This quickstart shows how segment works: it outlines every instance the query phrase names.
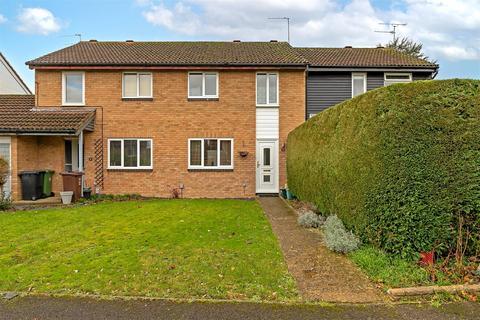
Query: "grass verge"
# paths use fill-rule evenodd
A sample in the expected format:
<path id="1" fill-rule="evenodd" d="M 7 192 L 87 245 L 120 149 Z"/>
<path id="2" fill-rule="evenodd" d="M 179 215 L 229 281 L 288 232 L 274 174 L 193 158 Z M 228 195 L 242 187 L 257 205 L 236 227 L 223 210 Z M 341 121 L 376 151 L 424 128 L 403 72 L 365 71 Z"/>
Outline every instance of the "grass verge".
<path id="1" fill-rule="evenodd" d="M 451 283 L 442 272 L 436 272 L 436 281 L 431 281 L 431 273 L 426 269 L 418 265 L 413 261 L 409 261 L 396 256 L 393 256 L 373 247 L 366 246 L 348 255 L 372 280 L 385 286 L 386 289 L 391 288 L 409 287 L 427 285 L 447 285 Z"/>

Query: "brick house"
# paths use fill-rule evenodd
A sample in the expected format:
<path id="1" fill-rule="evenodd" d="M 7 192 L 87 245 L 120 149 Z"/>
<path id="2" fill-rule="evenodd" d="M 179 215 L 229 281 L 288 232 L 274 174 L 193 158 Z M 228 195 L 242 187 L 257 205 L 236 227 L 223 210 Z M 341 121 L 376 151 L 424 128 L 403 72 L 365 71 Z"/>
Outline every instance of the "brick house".
<path id="1" fill-rule="evenodd" d="M 54 169 L 53 191 L 57 193 L 63 189 L 60 172 L 69 171 L 84 171 L 83 185 L 99 192 L 111 194 L 137 193 L 146 196 L 169 197 L 178 192 L 182 197 L 239 198 L 252 197 L 260 193 L 277 193 L 286 182 L 286 140 L 288 133 L 307 119 L 307 81 L 310 81 L 309 62 L 302 49 L 293 48 L 286 42 L 99 42 L 91 39 L 27 62 L 28 66 L 35 70 L 35 96 L 0 96 L 0 142 L 10 146 L 12 167 L 11 190 L 14 200 L 22 197 L 17 174 L 22 170 L 41 169 Z M 352 60 L 363 58 L 354 54 Z"/>
<path id="2" fill-rule="evenodd" d="M 258 193 L 277 193 L 281 185 L 285 184 L 285 145 L 287 134 L 305 120 L 305 59 L 285 42 L 103 42 L 87 41 L 49 54 L 26 63 L 35 71 L 36 90 L 34 103 L 32 95 L 22 103 L 31 105 L 26 118 L 41 115 L 46 117 L 58 112 L 57 122 L 49 121 L 43 131 L 25 127 L 21 124 L 0 125 L 4 133 L 11 133 L 12 163 L 12 193 L 15 200 L 21 195 L 17 172 L 27 169 L 55 169 L 53 191 L 57 193 L 63 189 L 59 171 L 84 171 L 84 185 L 105 193 L 137 193 L 147 196 L 170 197 L 175 188 L 185 197 L 251 197 Z M 55 126 L 62 128 L 68 125 L 68 132 L 59 132 Z"/>

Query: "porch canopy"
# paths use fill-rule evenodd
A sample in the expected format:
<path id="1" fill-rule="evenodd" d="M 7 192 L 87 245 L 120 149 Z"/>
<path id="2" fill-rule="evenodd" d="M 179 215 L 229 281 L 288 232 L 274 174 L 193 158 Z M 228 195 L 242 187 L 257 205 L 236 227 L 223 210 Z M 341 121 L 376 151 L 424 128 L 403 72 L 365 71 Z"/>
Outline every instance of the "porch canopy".
<path id="1" fill-rule="evenodd" d="M 0 95 L 0 134 L 31 135 L 46 135 L 79 136 L 84 130 L 92 132 L 94 128 L 95 108 L 77 107 L 58 107 L 54 106 L 48 107 L 35 107 L 35 99 L 34 95 Z"/>

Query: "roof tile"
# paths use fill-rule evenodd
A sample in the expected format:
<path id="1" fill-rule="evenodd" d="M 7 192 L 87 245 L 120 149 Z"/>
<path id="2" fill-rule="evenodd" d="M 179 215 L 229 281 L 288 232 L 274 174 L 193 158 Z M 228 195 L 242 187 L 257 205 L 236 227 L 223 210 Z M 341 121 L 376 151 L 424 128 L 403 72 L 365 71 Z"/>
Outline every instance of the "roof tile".
<path id="1" fill-rule="evenodd" d="M 427 61 L 423 59 L 419 59 L 390 48 L 296 48 L 297 51 L 306 58 L 311 66 L 318 67 L 417 67 L 433 69 L 439 67 L 435 64 Z"/>
<path id="2" fill-rule="evenodd" d="M 64 108 L 60 107 L 42 108 L 35 108 L 35 99 L 33 95 L 0 95 L 0 132 L 7 133 L 45 133 L 74 134 L 84 125 L 93 118 L 96 110 L 87 108 Z"/>
<path id="3" fill-rule="evenodd" d="M 90 66 L 104 66 L 127 65 L 131 66 L 148 65 L 156 66 L 173 65 L 231 65 L 235 66 L 248 65 L 306 65 L 306 60 L 297 51 L 286 42 L 98 42 L 84 41 L 27 62 L 31 66 L 61 66 L 65 65 Z"/>

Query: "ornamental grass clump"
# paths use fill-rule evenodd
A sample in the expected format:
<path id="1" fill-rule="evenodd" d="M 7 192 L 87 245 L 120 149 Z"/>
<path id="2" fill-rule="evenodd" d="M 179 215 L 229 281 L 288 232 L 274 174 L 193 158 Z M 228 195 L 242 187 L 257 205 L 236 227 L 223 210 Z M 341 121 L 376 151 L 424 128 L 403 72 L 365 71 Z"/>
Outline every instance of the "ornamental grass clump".
<path id="1" fill-rule="evenodd" d="M 360 241 L 358 237 L 354 235 L 351 231 L 347 231 L 343 223 L 336 215 L 332 215 L 327 218 L 324 225 L 323 230 L 324 240 L 326 247 L 335 252 L 342 253 L 348 253 L 357 250 L 360 244 Z"/>
<path id="2" fill-rule="evenodd" d="M 299 225 L 305 228 L 317 228 L 321 227 L 324 223 L 326 219 L 322 216 L 317 214 L 312 211 L 306 211 L 306 212 L 302 214 L 299 216 L 297 221 Z"/>

